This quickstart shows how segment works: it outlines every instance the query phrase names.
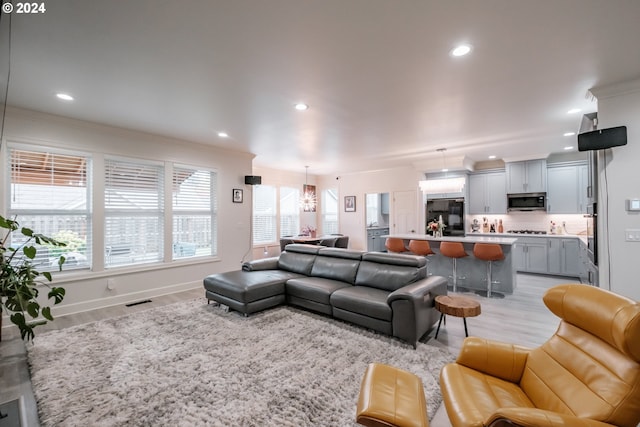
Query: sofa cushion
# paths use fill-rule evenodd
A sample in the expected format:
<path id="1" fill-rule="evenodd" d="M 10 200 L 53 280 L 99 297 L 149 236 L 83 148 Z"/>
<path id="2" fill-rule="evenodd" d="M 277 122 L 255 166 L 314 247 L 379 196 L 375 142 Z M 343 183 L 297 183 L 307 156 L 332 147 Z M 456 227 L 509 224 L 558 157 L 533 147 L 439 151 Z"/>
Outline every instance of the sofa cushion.
<path id="1" fill-rule="evenodd" d="M 311 276 L 337 280 L 349 283 L 354 285 L 356 276 L 362 255 L 362 252 L 343 249 L 326 248 L 319 251 L 312 268 Z"/>
<path id="2" fill-rule="evenodd" d="M 294 296 L 300 298 L 314 301 L 328 305 L 330 304 L 330 297 L 332 293 L 339 289 L 352 286 L 345 282 L 330 279 L 314 277 L 303 277 L 289 280 L 285 283 L 285 288 L 287 295 Z"/>
<path id="3" fill-rule="evenodd" d="M 310 275 L 317 254 L 320 248 L 320 246 L 300 244 L 291 244 L 286 247 L 286 251 L 281 253 L 278 259 L 278 268 L 284 270 L 306 275 Z"/>
<path id="4" fill-rule="evenodd" d="M 334 291 L 329 300 L 332 306 L 338 308 L 351 312 L 368 315 L 367 316 L 391 322 L 392 318 L 392 312 L 391 308 L 386 302 L 389 292 L 382 290 L 369 287 L 359 286 L 350 286 Z"/>
<path id="5" fill-rule="evenodd" d="M 244 303 L 246 303 L 285 293 L 285 282 L 290 279 L 304 276 L 290 272 L 278 270 L 271 270 L 255 271 L 249 272 L 241 270 L 215 274 L 206 277 L 203 282 L 206 290 L 235 300 Z"/>
<path id="6" fill-rule="evenodd" d="M 367 253 L 363 255 L 356 278 L 355 285 L 371 287 L 389 291 L 394 291 L 401 287 L 426 277 L 426 257 L 406 255 L 379 253 Z"/>

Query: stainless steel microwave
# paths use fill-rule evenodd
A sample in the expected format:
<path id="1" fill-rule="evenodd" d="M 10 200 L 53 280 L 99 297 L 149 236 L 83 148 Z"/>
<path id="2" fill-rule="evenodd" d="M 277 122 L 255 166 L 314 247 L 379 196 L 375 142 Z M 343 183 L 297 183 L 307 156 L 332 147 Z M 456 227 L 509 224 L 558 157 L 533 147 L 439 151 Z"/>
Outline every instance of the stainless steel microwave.
<path id="1" fill-rule="evenodd" d="M 508 194 L 507 197 L 508 201 L 507 210 L 510 211 L 546 211 L 546 193 L 523 193 L 519 194 Z"/>

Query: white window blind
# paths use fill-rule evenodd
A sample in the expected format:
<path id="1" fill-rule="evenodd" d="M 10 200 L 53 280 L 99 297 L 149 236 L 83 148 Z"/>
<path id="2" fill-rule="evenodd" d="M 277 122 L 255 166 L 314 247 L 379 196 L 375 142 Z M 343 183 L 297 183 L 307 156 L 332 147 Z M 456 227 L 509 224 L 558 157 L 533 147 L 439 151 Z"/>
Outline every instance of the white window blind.
<path id="1" fill-rule="evenodd" d="M 253 244 L 256 245 L 276 242 L 277 230 L 277 212 L 276 189 L 275 187 L 264 185 L 253 186 Z"/>
<path id="2" fill-rule="evenodd" d="M 300 193 L 299 189 L 286 187 L 280 187 L 280 237 L 297 235 L 300 231 L 300 207 L 299 203 Z"/>
<path id="3" fill-rule="evenodd" d="M 217 253 L 217 243 L 216 190 L 217 174 L 211 171 L 179 166 L 174 166 L 172 183 L 173 235 L 172 251 L 174 259 L 213 255 Z"/>
<path id="4" fill-rule="evenodd" d="M 163 217 L 164 213 L 163 180 L 164 169 L 162 165 L 132 160 L 105 159 L 105 266 L 110 267 L 163 261 Z"/>
<path id="5" fill-rule="evenodd" d="M 322 191 L 321 221 L 322 229 L 322 233 L 326 235 L 331 234 L 337 234 L 339 229 L 338 225 L 338 194 L 336 189 L 327 189 Z"/>
<path id="6" fill-rule="evenodd" d="M 67 247 L 55 247 L 39 246 L 35 261 L 41 271 L 54 271 L 58 269 L 57 260 L 61 254 L 67 258 L 63 270 L 90 268 L 92 258 L 91 249 L 92 245 L 90 201 L 91 199 L 89 177 L 90 157 L 75 153 L 71 155 L 59 150 L 26 150 L 9 147 L 8 168 L 11 172 L 9 185 L 8 216 L 17 220 L 22 227 L 30 228 L 35 232 L 66 242 Z M 11 242 L 12 246 L 18 246 L 27 239 L 15 236 L 15 240 Z"/>

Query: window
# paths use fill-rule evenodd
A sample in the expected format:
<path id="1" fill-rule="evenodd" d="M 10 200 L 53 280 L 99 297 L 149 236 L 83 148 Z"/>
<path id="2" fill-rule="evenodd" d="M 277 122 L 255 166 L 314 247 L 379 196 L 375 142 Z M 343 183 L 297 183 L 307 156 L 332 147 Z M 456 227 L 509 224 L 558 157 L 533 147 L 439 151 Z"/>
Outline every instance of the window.
<path id="1" fill-rule="evenodd" d="M 322 201 L 321 219 L 322 233 L 326 235 L 331 234 L 337 234 L 339 229 L 338 224 L 338 193 L 336 189 L 327 189 L 322 191 Z"/>
<path id="2" fill-rule="evenodd" d="M 105 187 L 104 191 L 105 223 L 105 267 L 110 267 L 163 261 L 163 230 L 164 204 L 163 183 L 164 169 L 162 165 L 133 160 L 105 159 Z"/>
<path id="3" fill-rule="evenodd" d="M 377 225 L 379 220 L 378 216 L 379 210 L 379 202 L 380 196 L 377 192 L 372 194 L 366 194 L 366 222 L 367 226 L 373 225 Z"/>
<path id="4" fill-rule="evenodd" d="M 289 236 L 294 236 L 298 234 L 300 229 L 300 208 L 299 203 L 300 193 L 298 189 L 286 187 L 280 187 L 280 237 Z"/>
<path id="5" fill-rule="evenodd" d="M 253 186 L 253 244 L 256 245 L 276 242 L 277 236 L 277 220 L 276 188 L 271 186 L 263 185 Z"/>
<path id="6" fill-rule="evenodd" d="M 10 146 L 8 160 L 11 173 L 9 181 L 10 187 L 8 204 L 8 217 L 15 217 L 22 227 L 30 228 L 34 231 L 67 243 L 66 247 L 55 247 L 39 246 L 35 262 L 41 270 L 58 270 L 57 260 L 60 255 L 64 255 L 67 259 L 63 270 L 86 268 L 91 267 L 91 214 L 90 210 L 91 190 L 88 171 L 90 164 L 90 157 L 76 153 L 72 155 L 58 150 L 24 150 Z M 11 242 L 15 247 L 25 240 Z"/>
<path id="7" fill-rule="evenodd" d="M 217 176 L 215 172 L 180 166 L 174 166 L 172 183 L 173 235 L 172 249 L 173 259 L 212 255 L 217 254 L 217 222 L 216 211 L 217 207 L 216 190 Z"/>

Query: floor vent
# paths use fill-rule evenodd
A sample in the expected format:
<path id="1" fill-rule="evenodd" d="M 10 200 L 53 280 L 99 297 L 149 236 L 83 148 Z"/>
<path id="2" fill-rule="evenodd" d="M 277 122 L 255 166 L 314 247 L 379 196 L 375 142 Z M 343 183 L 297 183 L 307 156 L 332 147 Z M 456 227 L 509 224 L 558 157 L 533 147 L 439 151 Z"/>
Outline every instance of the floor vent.
<path id="1" fill-rule="evenodd" d="M 138 305 L 152 302 L 152 300 L 148 299 L 146 300 L 144 300 L 127 304 L 124 306 L 129 307 L 130 307 Z"/>

